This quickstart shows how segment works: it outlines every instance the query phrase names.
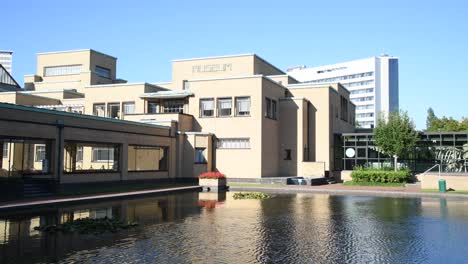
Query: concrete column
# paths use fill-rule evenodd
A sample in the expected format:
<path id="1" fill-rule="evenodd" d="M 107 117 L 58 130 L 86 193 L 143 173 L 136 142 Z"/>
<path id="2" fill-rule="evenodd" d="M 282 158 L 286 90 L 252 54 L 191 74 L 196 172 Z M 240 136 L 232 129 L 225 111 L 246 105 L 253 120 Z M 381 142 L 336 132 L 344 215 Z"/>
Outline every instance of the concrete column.
<path id="1" fill-rule="evenodd" d="M 128 179 L 128 143 L 123 143 L 121 146 L 120 157 L 119 159 L 121 175 L 121 180 L 123 180 L 123 181 Z"/>
<path id="2" fill-rule="evenodd" d="M 65 147 L 64 138 L 64 132 L 63 134 L 64 129 L 63 120 L 57 120 L 57 132 L 55 148 L 55 159 L 56 163 L 54 169 L 55 167 L 55 174 L 58 181 L 61 182 L 62 174 L 63 176 L 64 166 L 64 145 Z"/>

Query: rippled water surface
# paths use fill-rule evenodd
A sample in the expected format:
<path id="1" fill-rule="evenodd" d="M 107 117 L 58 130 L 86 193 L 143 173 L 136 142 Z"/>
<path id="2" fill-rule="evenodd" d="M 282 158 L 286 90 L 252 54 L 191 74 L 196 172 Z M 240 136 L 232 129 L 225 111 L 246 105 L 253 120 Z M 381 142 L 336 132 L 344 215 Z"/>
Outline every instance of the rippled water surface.
<path id="1" fill-rule="evenodd" d="M 468 201 L 425 198 L 399 198 L 340 196 L 316 194 L 273 194 L 273 198 L 262 200 L 232 200 L 232 193 L 216 194 L 186 192 L 172 195 L 110 201 L 99 203 L 51 207 L 23 212 L 12 212 L 0 214 L 0 263 L 7 263 L 187 263 L 406 263 L 466 263 L 468 259 Z M 137 221 L 140 225 L 133 229 L 98 235 L 58 234 L 45 234 L 35 230 L 35 226 L 63 222 L 86 217 L 96 218 L 105 216 L 116 217 L 128 222 Z"/>

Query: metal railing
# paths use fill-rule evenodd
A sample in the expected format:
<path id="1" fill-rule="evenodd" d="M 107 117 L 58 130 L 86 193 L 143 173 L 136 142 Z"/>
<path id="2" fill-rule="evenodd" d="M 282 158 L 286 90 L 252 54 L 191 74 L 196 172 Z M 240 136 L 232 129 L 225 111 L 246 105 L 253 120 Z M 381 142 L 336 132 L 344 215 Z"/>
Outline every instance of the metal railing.
<path id="1" fill-rule="evenodd" d="M 440 177 L 441 175 L 441 166 L 440 164 L 436 164 L 430 168 L 422 173 L 422 175 L 426 175 L 425 174 L 433 169 L 438 166 L 439 170 L 438 176 Z"/>

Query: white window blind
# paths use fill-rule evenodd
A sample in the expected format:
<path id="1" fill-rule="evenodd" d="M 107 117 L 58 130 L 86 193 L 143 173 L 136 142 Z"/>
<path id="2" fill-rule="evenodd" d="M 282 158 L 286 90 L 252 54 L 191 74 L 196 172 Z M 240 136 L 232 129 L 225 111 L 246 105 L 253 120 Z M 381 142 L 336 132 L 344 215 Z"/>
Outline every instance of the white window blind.
<path id="1" fill-rule="evenodd" d="M 221 98 L 223 99 L 218 99 L 218 115 L 221 116 L 229 116 L 231 115 L 232 103 L 232 99 L 230 98 Z"/>
<path id="2" fill-rule="evenodd" d="M 236 115 L 239 116 L 246 116 L 250 115 L 250 97 L 239 97 L 237 98 L 236 99 Z"/>
<path id="3" fill-rule="evenodd" d="M 125 102 L 127 103 L 123 103 L 123 110 L 124 114 L 131 114 L 135 112 L 135 103 L 133 102 Z"/>
<path id="4" fill-rule="evenodd" d="M 217 142 L 217 148 L 222 149 L 249 149 L 250 147 L 250 139 L 248 138 L 219 138 Z"/>
<path id="5" fill-rule="evenodd" d="M 201 111 L 200 116 L 204 117 L 208 117 L 213 116 L 214 110 L 214 99 L 204 99 L 200 100 L 200 105 Z"/>
<path id="6" fill-rule="evenodd" d="M 44 75 L 47 76 L 58 76 L 65 75 L 80 74 L 81 72 L 82 65 L 66 65 L 64 66 L 55 66 L 45 67 L 44 70 Z"/>

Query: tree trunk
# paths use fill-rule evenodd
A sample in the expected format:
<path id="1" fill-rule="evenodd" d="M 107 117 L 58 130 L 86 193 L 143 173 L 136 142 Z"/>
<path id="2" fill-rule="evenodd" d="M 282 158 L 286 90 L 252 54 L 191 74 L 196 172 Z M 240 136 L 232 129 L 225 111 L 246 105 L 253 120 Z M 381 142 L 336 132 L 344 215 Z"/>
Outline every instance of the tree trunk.
<path id="1" fill-rule="evenodd" d="M 393 155 L 394 159 L 394 170 L 397 171 L 398 170 L 397 165 L 398 167 L 398 156 L 397 155 Z"/>

